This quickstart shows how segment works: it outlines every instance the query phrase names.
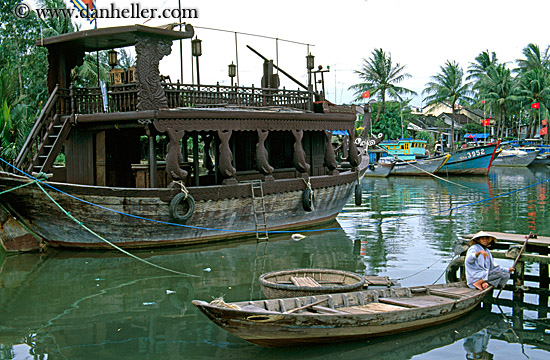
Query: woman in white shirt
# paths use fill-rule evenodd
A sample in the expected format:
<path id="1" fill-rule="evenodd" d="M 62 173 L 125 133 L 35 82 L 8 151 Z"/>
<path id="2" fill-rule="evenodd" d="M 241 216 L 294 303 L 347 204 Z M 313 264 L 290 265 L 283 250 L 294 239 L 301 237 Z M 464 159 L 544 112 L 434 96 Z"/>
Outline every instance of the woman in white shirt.
<path id="1" fill-rule="evenodd" d="M 501 288 L 505 286 L 510 277 L 510 273 L 514 271 L 514 268 L 506 268 L 494 264 L 493 258 L 489 248 L 497 240 L 494 236 L 486 232 L 480 231 L 472 237 L 469 248 L 466 255 L 465 264 L 467 285 L 472 288 L 476 288 L 480 290 L 486 289 L 490 285 Z"/>

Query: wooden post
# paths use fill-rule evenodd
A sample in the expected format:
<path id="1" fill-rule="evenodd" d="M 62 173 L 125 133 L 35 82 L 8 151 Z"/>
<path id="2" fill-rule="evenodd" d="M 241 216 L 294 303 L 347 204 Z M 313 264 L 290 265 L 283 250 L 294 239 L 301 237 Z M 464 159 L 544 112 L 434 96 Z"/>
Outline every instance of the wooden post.
<path id="1" fill-rule="evenodd" d="M 514 285 L 518 287 L 520 287 L 524 285 L 524 266 L 526 264 L 522 261 L 518 261 L 515 266 L 515 273 L 516 277 L 514 281 Z M 519 291 L 517 291 L 513 293 L 513 300 L 518 302 L 522 302 L 523 300 L 523 292 Z"/>
<path id="2" fill-rule="evenodd" d="M 198 160 L 199 154 L 199 148 L 198 133 L 197 133 L 193 135 L 193 159 L 194 179 L 194 184 L 195 186 L 199 186 L 199 164 Z"/>
<path id="3" fill-rule="evenodd" d="M 148 129 L 147 133 L 149 141 L 149 168 L 150 188 L 154 188 L 157 187 L 157 164 L 156 160 L 155 137 L 152 133 L 151 129 Z"/>
<path id="4" fill-rule="evenodd" d="M 549 268 L 548 264 L 539 263 L 539 287 L 542 289 L 549 289 Z M 543 318 L 547 318 L 547 311 L 543 309 L 548 308 L 548 304 L 549 298 L 548 294 L 542 294 L 542 292 L 539 296 L 539 305 L 538 318 L 542 319 Z M 548 255 L 548 248 L 542 248 L 538 251 L 540 255 Z M 537 323 L 537 329 L 541 330 L 541 328 L 544 333 L 545 328 L 544 324 Z"/>

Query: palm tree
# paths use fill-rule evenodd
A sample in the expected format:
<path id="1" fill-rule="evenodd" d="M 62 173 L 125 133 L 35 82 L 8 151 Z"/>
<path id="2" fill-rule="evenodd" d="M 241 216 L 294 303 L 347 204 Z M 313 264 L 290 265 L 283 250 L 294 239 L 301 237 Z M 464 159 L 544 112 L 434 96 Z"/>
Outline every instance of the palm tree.
<path id="1" fill-rule="evenodd" d="M 405 66 L 398 63 L 392 64 L 391 54 L 387 54 L 380 48 L 372 51 L 372 56 L 367 60 L 363 58 L 363 64 L 360 70 L 354 70 L 364 82 L 350 86 L 349 90 L 355 90 L 356 100 L 361 100 L 364 92 L 368 90 L 370 92 L 370 96 L 374 96 L 378 95 L 381 100 L 381 105 L 372 124 L 373 126 L 378 120 L 381 113 L 385 113 L 385 108 L 386 96 L 402 102 L 404 95 L 416 95 L 415 91 L 395 85 L 406 79 L 411 78 L 410 74 L 404 72 Z"/>
<path id="2" fill-rule="evenodd" d="M 550 46 L 541 54 L 540 48 L 535 44 L 529 43 L 522 51 L 522 52 L 526 59 L 520 59 L 516 60 L 519 68 L 515 70 L 520 74 L 527 72 L 534 69 L 538 69 L 548 71 L 550 63 Z"/>
<path id="3" fill-rule="evenodd" d="M 428 105 L 436 105 L 445 102 L 450 103 L 452 109 L 451 142 L 451 150 L 454 150 L 455 105 L 462 101 L 470 101 L 474 100 L 470 97 L 473 93 L 470 89 L 470 83 L 463 83 L 463 79 L 464 75 L 463 70 L 457 62 L 447 60 L 444 66 L 440 67 L 441 72 L 436 75 L 431 77 L 432 81 L 428 82 L 422 93 L 423 95 L 427 95 L 424 99 Z"/>
<path id="4" fill-rule="evenodd" d="M 478 82 L 484 74 L 485 75 L 490 67 L 497 66 L 498 64 L 498 60 L 494 51 L 490 53 L 486 50 L 479 54 L 475 59 L 476 62 L 471 62 L 468 71 L 468 75 L 466 78 L 467 81 L 473 80 Z"/>
<path id="5" fill-rule="evenodd" d="M 480 75 L 474 88 L 478 89 L 483 99 L 487 101 L 487 105 L 495 108 L 500 115 L 499 128 L 498 133 L 501 138 L 504 135 L 505 121 L 508 108 L 512 106 L 514 102 L 521 100 L 517 81 L 513 78 L 509 69 L 507 69 L 505 64 L 500 64 L 487 67 L 485 74 Z"/>
<path id="6" fill-rule="evenodd" d="M 524 104 L 539 103 L 542 105 L 542 110 L 550 108 L 550 46 L 546 48 L 541 54 L 540 48 L 535 44 L 529 43 L 523 50 L 524 59 L 520 59 L 516 60 L 518 67 L 516 71 L 519 75 L 519 82 Z M 532 137 L 536 128 L 535 113 L 531 112 L 531 118 L 529 132 Z"/>
<path id="7" fill-rule="evenodd" d="M 520 93 L 523 96 L 524 104 L 540 103 L 541 107 L 541 110 L 550 108 L 550 77 L 547 70 L 535 68 L 522 74 L 519 79 Z M 536 114 L 532 112 L 530 128 L 529 131 L 532 137 L 536 128 Z"/>

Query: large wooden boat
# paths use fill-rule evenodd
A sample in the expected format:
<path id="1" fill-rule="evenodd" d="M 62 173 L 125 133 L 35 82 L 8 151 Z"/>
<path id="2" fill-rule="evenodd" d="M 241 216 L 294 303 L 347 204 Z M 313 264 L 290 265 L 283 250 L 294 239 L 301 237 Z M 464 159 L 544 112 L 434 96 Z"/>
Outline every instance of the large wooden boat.
<path id="1" fill-rule="evenodd" d="M 438 157 L 420 160 L 412 161 L 398 161 L 393 168 L 390 173 L 391 176 L 395 175 L 414 176 L 428 176 L 431 174 L 435 173 L 444 166 L 451 156 L 452 155 L 447 154 Z"/>
<path id="2" fill-rule="evenodd" d="M 475 147 L 456 150 L 450 153 L 451 156 L 447 162 L 436 174 L 453 175 L 488 175 L 492 163 L 498 153 L 498 147 L 499 143 L 498 142 Z"/>
<path id="3" fill-rule="evenodd" d="M 43 39 L 40 44 L 49 50 L 48 86 L 51 94 L 15 162 L 14 170 L 0 173 L 0 192 L 22 186 L 0 196 L 0 201 L 9 217 L 15 218 L 22 229 L 42 243 L 58 246 L 89 248 L 111 248 L 106 240 L 120 247 L 130 248 L 202 243 L 246 236 L 266 237 L 269 231 L 314 226 L 334 219 L 356 189 L 367 164 L 362 162 L 355 143 L 355 109 L 350 106 L 331 106 L 308 85 L 305 91 L 278 89 L 272 61 L 265 60 L 264 73 L 264 88 L 213 85 L 187 85 L 161 82 L 158 62 L 170 52 L 173 39 L 191 39 L 195 31 L 189 23 L 182 32 L 138 25 L 82 31 Z M 137 56 L 135 68 L 113 70 L 110 85 L 105 89 L 76 87 L 70 83 L 71 70 L 83 60 L 84 53 L 134 45 Z M 331 139 L 333 130 L 348 130 L 349 169 L 338 171 Z M 0 231 L 4 248 L 12 252 L 28 249 L 28 236 Z M 29 176 L 34 173 L 50 174 L 51 179 L 40 184 L 44 191 Z M 64 166 L 53 166 L 58 154 L 64 154 Z M 126 83 L 120 83 L 120 71 L 125 74 Z"/>
<path id="4" fill-rule="evenodd" d="M 471 289 L 462 283 L 371 290 L 356 292 L 279 299 L 261 300 L 226 303 L 220 298 L 209 303 L 194 299 L 193 304 L 211 320 L 225 330 L 245 340 L 263 346 L 274 347 L 313 343 L 341 342 L 408 331 L 450 321 L 464 315 L 479 305 L 482 300 L 492 289 L 481 290 Z"/>

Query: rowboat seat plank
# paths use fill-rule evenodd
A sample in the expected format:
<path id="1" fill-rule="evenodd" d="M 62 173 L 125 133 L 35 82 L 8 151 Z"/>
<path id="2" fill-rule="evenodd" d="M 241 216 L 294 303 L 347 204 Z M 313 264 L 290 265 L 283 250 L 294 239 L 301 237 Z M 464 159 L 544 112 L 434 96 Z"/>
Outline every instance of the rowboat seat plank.
<path id="1" fill-rule="evenodd" d="M 314 279 L 310 277 L 290 277 L 290 279 L 294 285 L 298 286 L 309 287 L 321 287 L 321 285 Z"/>
<path id="2" fill-rule="evenodd" d="M 366 284 L 376 286 L 383 286 L 394 285 L 394 283 L 389 277 L 385 276 L 364 276 Z"/>
<path id="3" fill-rule="evenodd" d="M 311 309 L 316 311 L 319 313 L 338 314 L 345 314 L 345 312 L 339 310 L 333 309 L 327 307 L 316 305 L 318 306 L 312 306 Z"/>
<path id="4" fill-rule="evenodd" d="M 408 308 L 402 306 L 380 303 L 370 303 L 368 304 L 349 307 L 338 308 L 338 310 L 343 312 L 352 314 L 367 313 L 371 313 L 386 312 L 391 311 L 404 310 Z"/>
<path id="5" fill-rule="evenodd" d="M 455 300 L 439 296 L 429 295 L 425 296 L 417 296 L 409 298 L 404 297 L 402 298 L 380 298 L 378 302 L 409 307 L 424 307 L 428 306 L 439 305 L 447 303 L 453 303 Z"/>

